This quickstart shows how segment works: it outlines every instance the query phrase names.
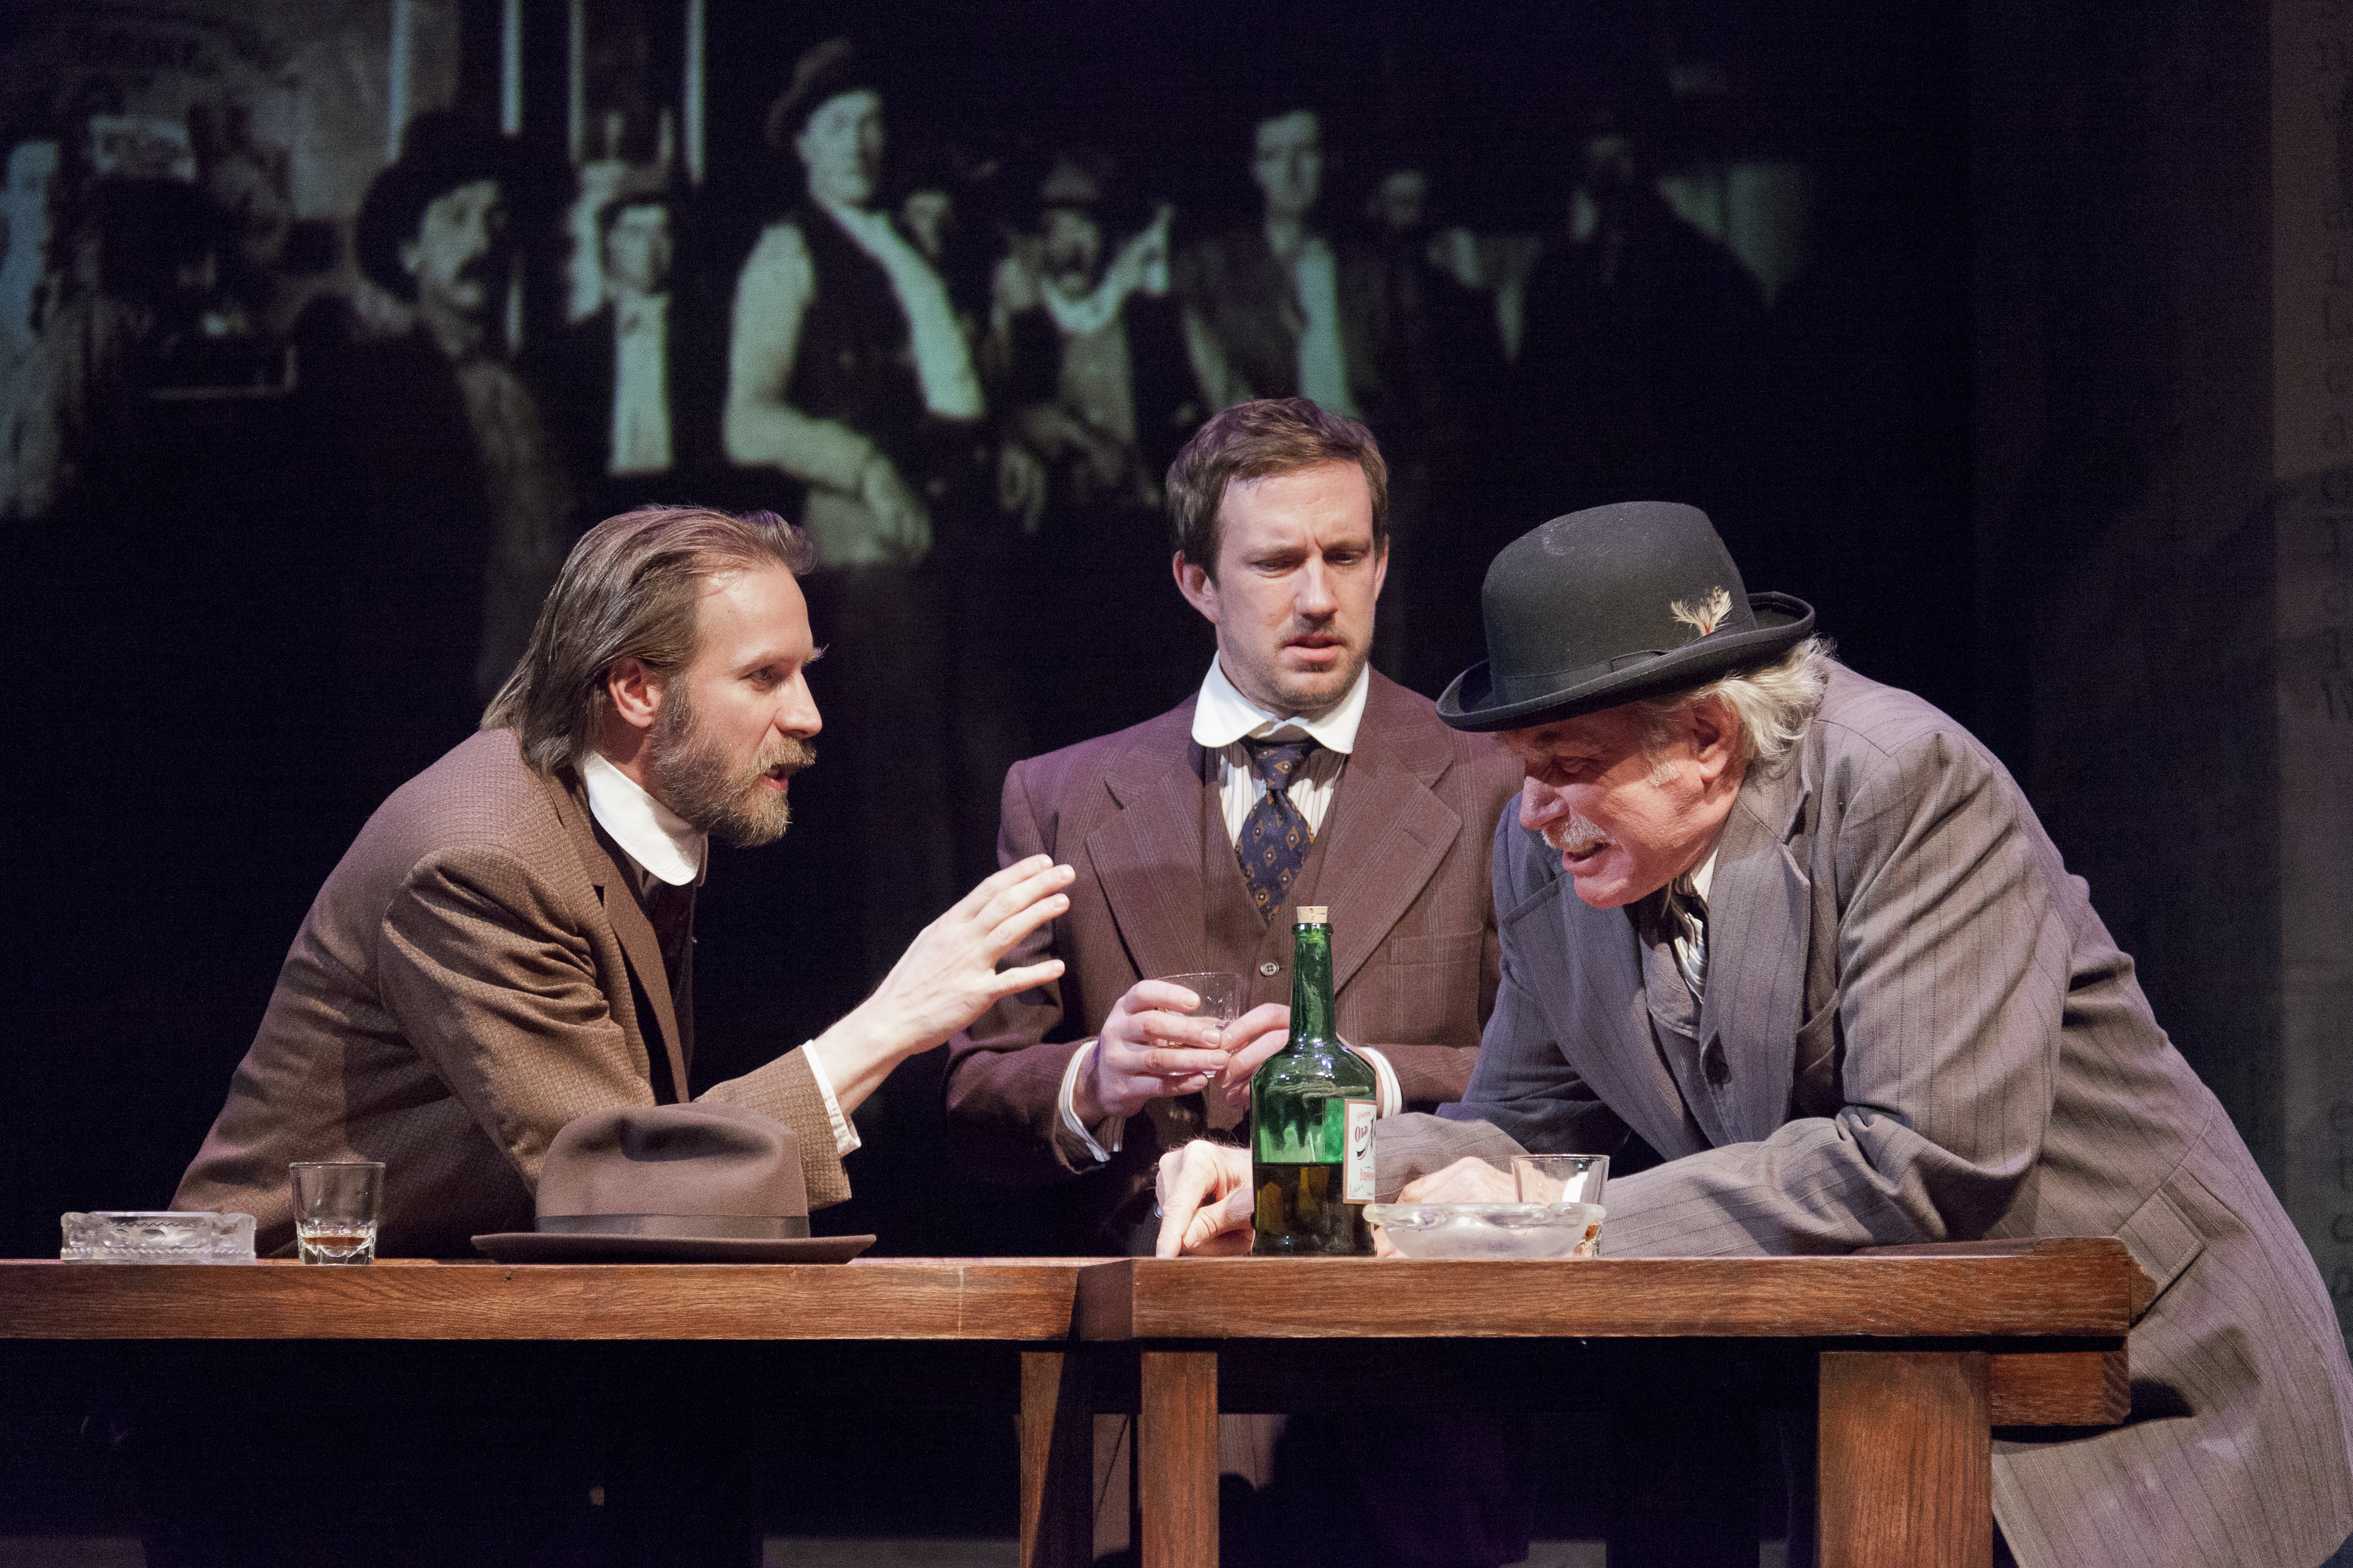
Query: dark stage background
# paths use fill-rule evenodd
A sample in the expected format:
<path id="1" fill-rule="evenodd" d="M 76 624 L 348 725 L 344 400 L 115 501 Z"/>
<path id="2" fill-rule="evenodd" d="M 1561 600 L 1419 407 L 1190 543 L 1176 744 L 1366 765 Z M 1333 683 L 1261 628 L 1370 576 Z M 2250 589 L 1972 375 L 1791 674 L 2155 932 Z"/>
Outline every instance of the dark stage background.
<path id="1" fill-rule="evenodd" d="M 1396 465 L 1398 532 L 1376 659 L 1430 694 L 1479 653 L 1477 582 L 1496 547 L 1558 511 L 1645 494 L 1706 506 L 1757 588 L 1810 598 L 1849 663 L 1946 706 L 2009 763 L 2313 1246 L 2342 1310 L 2353 1295 L 2353 943 L 2342 889 L 2353 873 L 2353 489 L 2345 126 L 2353 39 L 2337 0 L 2185 5 L 1677 0 L 1627 5 L 737 4 L 721 0 L 0 0 L 0 521 L 19 758 L 0 784 L 10 883 L 0 1255 L 48 1255 L 64 1209 L 161 1206 L 215 1112 L 309 899 L 383 795 L 463 737 L 512 616 L 488 563 L 508 550 L 510 590 L 598 516 L 646 498 L 813 512 L 799 481 L 728 456 L 720 418 L 738 278 L 802 177 L 761 130 L 802 50 L 846 32 L 881 71 L 890 149 L 877 196 L 944 281 L 987 407 L 935 493 L 931 555 L 810 578 L 827 729 L 780 845 L 719 855 L 700 909 L 698 1079 L 723 1079 L 807 1037 L 859 999 L 908 936 L 988 864 L 1004 763 L 1151 715 L 1198 682 L 1211 642 L 1169 586 L 1153 478 L 1263 342 L 1181 332 L 1232 305 L 1203 262 L 1262 216 L 1252 152 L 1315 111 L 1312 210 L 1358 323 L 1345 385 Z M 441 113 L 518 133 L 507 176 L 513 257 L 489 281 L 491 419 L 439 379 L 409 308 L 364 274 L 354 220 L 407 127 Z M 816 1221 L 906 1254 L 1022 1252 L 1050 1228 L 1056 1198 L 972 1185 L 943 1162 L 936 1055 L 909 1062 L 860 1111 L 854 1199 Z M 23 1530 L 129 1509 L 106 1366 L 59 1355 L 0 1382 L 0 1518 Z M 901 1423 L 794 1440 L 802 1531 L 1008 1532 L 1008 1434 L 941 1435 L 931 1458 L 973 1484 L 870 1492 L 860 1477 L 904 1473 Z M 668 233 L 666 436 L 615 462 L 612 371 L 628 281 L 598 220 L 630 215 Z M 1062 281 L 1081 295 L 1126 256 L 1127 402 L 1055 374 L 1054 226 L 1100 247 Z M 1000 510 L 993 480 L 1008 447 L 1038 459 L 1043 506 Z"/>
<path id="2" fill-rule="evenodd" d="M 801 49 L 839 31 L 854 35 L 884 73 L 890 146 L 882 205 L 929 191 L 951 212 L 939 258 L 988 387 L 988 438 L 1012 428 L 1030 391 L 989 363 L 1007 257 L 1037 246 L 1039 189 L 1066 153 L 1095 181 L 1107 250 L 1168 209 L 1176 300 L 1201 237 L 1254 223 L 1253 121 L 1312 106 L 1326 155 L 1314 222 L 1340 248 L 1391 266 L 1377 422 L 1400 474 L 1398 554 L 1383 608 L 1382 667 L 1431 694 L 1478 653 L 1477 581 L 1494 548 L 1550 514 L 1605 500 L 1663 493 L 1709 507 L 1756 586 L 1807 595 L 1853 664 L 1971 715 L 1964 110 L 1957 25 L 1878 5 L 1448 8 L 1187 6 L 770 6 L 350 2 L 337 5 L 11 6 L 1 51 L 15 174 L 9 268 L 32 275 L 16 367 L 11 542 L 36 762 L 16 772 L 25 930 L 11 1058 L 32 1121 L 1 1152 L 0 1247 L 42 1253 L 63 1208 L 161 1205 L 207 1124 L 310 896 L 381 795 L 463 736 L 464 713 L 411 698 L 406 668 L 472 658 L 483 617 L 432 558 L 494 529 L 440 448 L 361 439 L 420 420 L 427 388 L 343 369 L 408 327 L 407 313 L 353 263 L 353 216 L 391 148 L 387 116 L 446 110 L 516 124 L 538 164 L 514 199 L 516 364 L 568 458 L 565 533 L 638 499 L 709 500 L 799 513 L 801 488 L 773 469 L 726 462 L 711 404 L 678 395 L 671 468 L 620 479 L 597 471 L 606 418 L 556 351 L 597 290 L 578 268 L 581 192 L 659 189 L 677 244 L 672 289 L 708 366 L 725 354 L 726 306 L 750 247 L 798 194 L 799 167 L 761 142 L 761 123 Z M 965 722 L 947 731 L 944 784 L 882 871 L 937 896 L 867 899 L 881 858 L 852 826 L 877 784 L 856 768 L 936 752 L 903 714 L 828 700 L 828 730 L 780 846 L 719 856 L 700 914 L 698 1079 L 716 1081 L 801 1040 L 857 1000 L 913 928 L 987 863 L 1003 761 L 1150 716 L 1196 684 L 1212 645 L 1172 590 L 1150 480 L 1176 437 L 1144 431 L 1120 495 L 1057 488 L 1035 531 L 983 503 L 909 580 L 923 595 L 957 584 L 963 607 L 875 629 L 818 574 L 817 635 L 842 652 L 940 659 Z M 913 1253 L 1022 1248 L 1031 1198 L 964 1189 L 937 1166 L 936 1059 L 919 1059 L 861 1111 L 855 1200 L 819 1221 Z M 1578 189 L 1623 259 L 1608 290 L 1576 279 Z M 1426 210 L 1386 229 L 1370 204 L 1400 171 Z M 1189 372 L 1172 418 L 1215 405 Z"/>
<path id="3" fill-rule="evenodd" d="M 600 295 L 580 216 L 600 191 L 654 192 L 675 239 L 673 332 L 719 365 L 736 277 L 763 228 L 798 195 L 799 166 L 761 142 L 761 123 L 801 49 L 839 31 L 855 36 L 882 73 L 891 147 L 880 205 L 948 211 L 938 255 L 989 396 L 983 440 L 1010 438 L 1034 390 L 993 360 L 1011 256 L 1036 255 L 1040 189 L 1061 158 L 1085 171 L 1107 251 L 1168 210 L 1173 292 L 1203 237 L 1257 221 L 1253 121 L 1311 106 L 1325 153 L 1314 226 L 1389 268 L 1380 387 L 1359 392 L 1399 471 L 1397 559 L 1383 606 L 1382 667 L 1431 694 L 1478 652 L 1476 583 L 1494 548 L 1549 514 L 1635 493 L 1708 506 L 1757 586 L 1809 595 L 1852 662 L 1971 717 L 1964 106 L 1957 24 L 1870 4 L 1475 8 L 1186 6 L 771 6 L 349 0 L 349 4 L 13 5 L 0 46 L 12 154 L 10 276 L 21 275 L 8 527 L 34 760 L 16 773 L 23 940 L 9 1014 L 26 1126 L 5 1142 L 0 1247 L 43 1253 L 63 1208 L 160 1206 L 203 1133 L 310 896 L 381 795 L 463 736 L 466 716 L 410 689 L 497 634 L 435 558 L 501 529 L 443 446 L 370 439 L 428 421 L 431 385 L 365 374 L 410 314 L 355 265 L 352 219 L 392 146 L 389 118 L 447 110 L 518 126 L 530 156 L 513 177 L 513 360 L 564 464 L 563 536 L 634 500 L 702 499 L 799 513 L 801 488 L 773 468 L 726 461 L 712 405 L 674 391 L 670 468 L 619 479 L 599 470 L 607 418 L 562 352 Z M 714 1082 L 801 1040 L 855 1002 L 934 900 L 865 896 L 878 877 L 953 890 L 987 863 L 1003 761 L 1150 716 L 1196 684 L 1212 645 L 1170 586 L 1151 479 L 1182 430 L 1141 432 L 1118 494 L 1056 486 L 1035 529 L 984 503 L 951 518 L 909 591 L 964 604 L 877 628 L 819 573 L 817 635 L 841 652 L 943 661 L 955 715 L 937 746 L 906 715 L 815 690 L 830 723 L 780 846 L 720 855 L 701 909 L 697 1078 Z M 1037 1200 L 965 1188 L 938 1166 L 937 1059 L 917 1059 L 861 1111 L 855 1200 L 819 1221 L 913 1254 L 1022 1249 Z M 878 785 L 858 764 L 916 769 L 944 746 L 944 784 L 884 855 L 855 828 Z M 1398 174 L 1425 207 L 1385 226 L 1375 203 Z M 1189 366 L 1170 418 L 1216 405 Z M 1582 261 L 1613 245 L 1607 289 Z"/>

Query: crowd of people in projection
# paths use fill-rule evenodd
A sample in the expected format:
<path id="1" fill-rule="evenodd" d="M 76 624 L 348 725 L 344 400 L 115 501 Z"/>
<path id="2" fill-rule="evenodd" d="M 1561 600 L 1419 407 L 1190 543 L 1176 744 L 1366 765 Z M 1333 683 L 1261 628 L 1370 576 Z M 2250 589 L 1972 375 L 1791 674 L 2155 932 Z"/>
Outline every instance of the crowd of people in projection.
<path id="1" fill-rule="evenodd" d="M 234 114 L 191 115 L 185 141 L 71 133 L 19 140 L 8 154 L 0 289 L 0 518 L 35 520 L 68 505 L 96 472 L 135 489 L 156 409 L 237 399 L 284 461 L 254 483 L 324 552 L 316 596 L 352 725 L 340 742 L 356 799 L 390 788 L 470 727 L 514 660 L 569 542 L 596 520 L 649 499 L 776 508 L 815 540 L 812 606 L 820 628 L 857 624 L 822 672 L 828 715 L 857 775 L 899 781 L 859 839 L 899 844 L 898 917 L 880 917 L 877 955 L 993 862 L 997 782 L 1018 757 L 1156 711 L 1198 679 L 1173 640 L 1199 633 L 1168 584 L 1161 474 L 1208 414 L 1253 396 L 1302 395 L 1368 423 L 1389 457 L 1396 562 L 1377 658 L 1385 670 L 1435 690 L 1457 650 L 1416 657 L 1413 628 L 1428 597 L 1466 584 L 1433 568 L 1429 542 L 1467 527 L 1456 475 L 1509 451 L 1575 466 L 1544 485 L 1549 509 L 1654 491 L 1704 500 L 1768 339 L 1765 293 L 1737 257 L 1670 208 L 1635 137 L 1604 124 L 1577 142 L 1556 226 L 1538 242 L 1439 226 L 1426 159 L 1361 169 L 1362 205 L 1333 199 L 1324 118 L 1307 103 L 1261 102 L 1246 143 L 1261 210 L 1224 231 L 1123 185 L 1112 158 L 1082 144 L 1046 149 L 997 180 L 989 211 L 953 177 L 885 176 L 893 105 L 870 56 L 838 39 L 804 53 L 765 118 L 775 208 L 744 251 L 667 166 L 604 161 L 566 169 L 448 111 L 417 116 L 369 187 L 345 243 L 336 225 L 293 218 L 284 151 L 259 145 Z M 1530 520 L 1508 508 L 1489 524 L 1499 542 Z"/>

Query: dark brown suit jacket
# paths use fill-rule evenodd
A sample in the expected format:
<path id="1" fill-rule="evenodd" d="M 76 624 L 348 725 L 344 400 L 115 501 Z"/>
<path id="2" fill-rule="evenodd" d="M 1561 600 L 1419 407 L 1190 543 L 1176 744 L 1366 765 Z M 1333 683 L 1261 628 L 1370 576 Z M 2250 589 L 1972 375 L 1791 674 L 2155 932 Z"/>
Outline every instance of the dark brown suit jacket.
<path id="1" fill-rule="evenodd" d="M 1100 1168 L 1060 1127 L 1059 1086 L 1072 1053 L 1098 1031 L 1113 1005 L 1139 978 L 1214 969 L 1243 971 L 1247 1006 L 1290 1000 L 1290 908 L 1303 902 L 1331 907 L 1338 1026 L 1350 1042 L 1378 1047 L 1396 1067 L 1409 1105 L 1426 1109 L 1461 1094 L 1498 983 L 1499 951 L 1486 860 L 1497 818 L 1521 781 L 1518 764 L 1491 737 L 1458 734 L 1438 722 L 1431 702 L 1374 674 L 1357 740 L 1307 865 L 1272 922 L 1251 910 L 1218 805 L 1215 758 L 1191 740 L 1192 700 L 1142 725 L 1015 765 L 1006 780 L 998 850 L 1005 864 L 1044 851 L 1077 868 L 1071 910 L 1005 958 L 1008 966 L 1060 956 L 1067 967 L 1060 983 L 1008 997 L 952 1041 L 946 1087 L 952 1139 L 964 1163 L 991 1180 L 1037 1185 L 1086 1176 L 1091 1196 L 1072 1246 L 1127 1245 L 1145 1210 L 1159 1152 L 1209 1130 L 1217 1119 L 1201 1095 L 1160 1100 L 1128 1121 L 1113 1161 Z"/>
<path id="2" fill-rule="evenodd" d="M 375 814 L 318 895 L 290 949 L 256 1039 L 234 1074 L 227 1101 L 174 1198 L 174 1208 L 252 1213 L 264 1255 L 290 1248 L 294 1232 L 286 1166 L 298 1160 L 377 1160 L 387 1165 L 378 1249 L 392 1256 L 468 1257 L 473 1234 L 533 1228 L 534 1184 L 548 1142 L 567 1121 L 593 1111 L 686 1097 L 688 1062 L 657 940 L 625 876 L 596 839 L 583 787 L 569 768 L 547 779 L 524 767 L 510 731 L 475 734 L 394 794 Z M 702 1096 L 767 1114 L 796 1131 L 811 1205 L 841 1201 L 849 1193 L 823 1102 L 802 1051 L 797 1050 Z"/>

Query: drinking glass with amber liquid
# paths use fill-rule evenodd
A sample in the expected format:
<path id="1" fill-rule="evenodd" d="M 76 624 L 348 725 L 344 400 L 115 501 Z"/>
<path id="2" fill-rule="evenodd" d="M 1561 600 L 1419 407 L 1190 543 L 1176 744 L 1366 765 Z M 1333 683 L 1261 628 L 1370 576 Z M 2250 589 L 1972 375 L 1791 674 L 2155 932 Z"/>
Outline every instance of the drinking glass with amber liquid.
<path id="1" fill-rule="evenodd" d="M 294 1203 L 299 1260 L 304 1264 L 365 1265 L 374 1262 L 385 1166 L 379 1162 L 295 1162 L 289 1168 Z"/>
<path id="2" fill-rule="evenodd" d="M 1284 1047 L 1259 1067 L 1250 1083 L 1254 1256 L 1369 1255 L 1373 1249 L 1363 1205 L 1375 1197 L 1371 1134 L 1378 1091 L 1374 1070 L 1343 1045 L 1335 1027 L 1330 931 L 1325 906 L 1300 906 L 1296 911 L 1290 1037 Z"/>

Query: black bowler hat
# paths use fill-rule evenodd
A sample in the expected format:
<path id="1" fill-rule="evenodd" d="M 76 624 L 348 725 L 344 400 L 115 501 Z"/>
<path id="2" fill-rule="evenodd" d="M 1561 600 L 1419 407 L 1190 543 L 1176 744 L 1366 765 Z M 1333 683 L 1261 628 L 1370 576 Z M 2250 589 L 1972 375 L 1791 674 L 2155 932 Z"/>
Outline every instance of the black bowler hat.
<path id="1" fill-rule="evenodd" d="M 1491 563 L 1482 589 L 1482 613 L 1489 658 L 1456 679 L 1437 703 L 1440 719 L 1458 731 L 1486 731 L 1528 727 L 1695 687 L 1734 669 L 1763 662 L 1792 647 L 1812 632 L 1812 607 L 1785 594 L 1746 594 L 1739 574 L 1705 513 L 1684 504 L 1641 500 L 1593 508 L 1554 519 L 1511 543 Z"/>

